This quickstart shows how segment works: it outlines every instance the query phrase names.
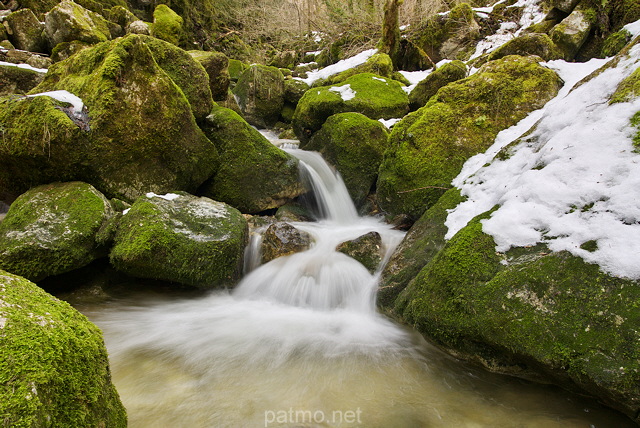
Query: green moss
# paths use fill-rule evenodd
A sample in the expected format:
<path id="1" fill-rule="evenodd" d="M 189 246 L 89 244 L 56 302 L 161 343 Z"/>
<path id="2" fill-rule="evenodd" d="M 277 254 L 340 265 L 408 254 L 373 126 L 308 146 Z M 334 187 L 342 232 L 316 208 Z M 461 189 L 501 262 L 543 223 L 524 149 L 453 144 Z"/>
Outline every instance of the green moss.
<path id="1" fill-rule="evenodd" d="M 409 95 L 410 109 L 415 110 L 425 105 L 432 96 L 436 94 L 439 89 L 452 82 L 465 78 L 467 74 L 467 66 L 461 61 L 457 60 L 445 64 L 437 69 L 420 82 Z"/>
<path id="2" fill-rule="evenodd" d="M 382 209 L 393 215 L 403 213 L 416 219 L 450 187 L 451 180 L 456 177 L 465 161 L 474 154 L 484 151 L 492 144 L 498 132 L 516 123 L 532 111 L 539 108 L 556 95 L 561 85 L 561 81 L 555 72 L 539 65 L 534 57 L 509 56 L 486 64 L 476 74 L 443 87 L 424 107 L 410 114 L 394 126 L 390 138 L 390 147 L 381 166 L 377 185 L 379 202 Z M 484 116 L 479 127 L 477 121 Z"/>
<path id="3" fill-rule="evenodd" d="M 622 81 L 618 86 L 615 92 L 611 97 L 610 102 L 611 104 L 630 101 L 640 96 L 640 69 L 636 69 L 633 73 Z"/>
<path id="4" fill-rule="evenodd" d="M 90 44 L 100 43 L 109 40 L 111 36 L 109 25 L 102 15 L 91 11 L 76 3 L 70 0 L 63 0 L 46 15 L 45 23 L 45 29 L 49 40 L 52 45 L 56 45 L 63 42 L 71 42 L 75 40 Z"/>
<path id="5" fill-rule="evenodd" d="M 236 59 L 229 59 L 229 73 L 231 81 L 237 81 L 245 70 L 249 68 L 249 65 L 243 62 Z"/>
<path id="6" fill-rule="evenodd" d="M 212 96 L 215 101 L 222 101 L 226 100 L 227 95 L 230 84 L 230 75 L 228 70 L 229 60 L 223 53 L 218 52 L 188 51 L 189 55 L 201 64 L 204 68 L 208 75 L 209 81 L 209 85 L 211 90 Z"/>
<path id="7" fill-rule="evenodd" d="M 182 45 L 184 40 L 183 23 L 183 18 L 165 4 L 160 4 L 156 6 L 153 15 L 153 24 L 151 27 L 151 34 L 152 36 L 163 40 L 178 46 Z"/>
<path id="8" fill-rule="evenodd" d="M 554 27 L 550 34 L 551 39 L 563 54 L 566 60 L 570 60 L 574 58 L 580 49 L 587 40 L 593 26 L 594 15 L 590 10 L 586 10 L 582 8 L 576 8 L 568 17 Z"/>
<path id="9" fill-rule="evenodd" d="M 373 55 L 364 63 L 355 67 L 332 76 L 323 81 L 319 81 L 318 84 L 314 84 L 314 86 L 321 86 L 332 85 L 343 82 L 350 77 L 362 73 L 369 73 L 392 79 L 393 71 L 393 64 L 388 54 L 378 53 Z"/>
<path id="10" fill-rule="evenodd" d="M 300 146 L 306 150 L 319 151 L 327 162 L 335 167 L 341 175 L 352 199 L 357 207 L 363 203 L 376 181 L 378 169 L 388 144 L 388 133 L 384 125 L 359 113 L 341 113 L 329 117 L 320 130 L 314 134 L 308 144 Z"/>
<path id="11" fill-rule="evenodd" d="M 337 251 L 345 254 L 361 263 L 372 275 L 378 268 L 382 260 L 382 242 L 381 237 L 378 232 L 370 232 L 353 240 L 347 241 L 339 244 L 335 251 Z"/>
<path id="12" fill-rule="evenodd" d="M 122 216 L 115 239 L 115 244 L 110 254 L 110 260 L 116 269 L 136 277 L 159 279 L 204 288 L 231 286 L 238 280 L 242 269 L 244 248 L 247 242 L 247 223 L 241 213 L 228 205 L 205 198 L 199 198 L 181 192 L 179 197 L 170 201 L 157 197 L 150 198 L 143 196 L 136 200 L 127 214 Z"/>
<path id="13" fill-rule="evenodd" d="M 237 98 L 242 114 L 246 121 L 255 126 L 262 128 L 268 128 L 273 126 L 277 122 L 284 103 L 284 77 L 278 68 L 260 65 L 253 65 L 243 73 L 232 92 Z"/>
<path id="14" fill-rule="evenodd" d="M 14 66 L 0 65 L 0 97 L 12 94 L 23 94 L 29 91 L 39 84 L 43 80 L 44 76 L 43 74 L 32 70 Z"/>
<path id="15" fill-rule="evenodd" d="M 537 33 L 528 33 L 513 39 L 503 45 L 488 55 L 488 60 L 495 60 L 510 55 L 520 55 L 524 56 L 531 55 L 536 55 L 546 61 L 559 59 L 563 59 L 563 54 L 560 50 L 554 43 L 548 35 Z"/>
<path id="16" fill-rule="evenodd" d="M 203 126 L 204 131 L 220 152 L 220 166 L 216 174 L 199 190 L 202 194 L 216 200 L 223 201 L 246 213 L 255 213 L 280 206 L 304 191 L 298 177 L 298 161 L 294 158 L 276 147 L 232 110 L 221 107 L 214 107 Z"/>
<path id="17" fill-rule="evenodd" d="M 635 150 L 633 151 L 638 152 L 640 152 L 640 111 L 635 113 L 631 120 L 631 125 L 635 127 L 637 130 L 636 134 L 634 135 L 632 139 Z"/>
<path id="18" fill-rule="evenodd" d="M 357 112 L 375 120 L 382 118 L 388 119 L 402 117 L 408 112 L 408 97 L 398 82 L 369 73 L 362 73 L 349 78 L 342 83 L 335 86 L 329 86 L 312 89 L 306 92 L 299 102 L 294 115 L 292 124 L 295 132 L 301 142 L 306 143 L 313 133 L 319 130 L 326 119 L 334 114 L 348 112 Z M 337 88 L 350 85 L 351 90 L 355 92 L 355 97 L 344 101 L 340 94 L 331 88 Z"/>
<path id="19" fill-rule="evenodd" d="M 631 40 L 631 34 L 626 30 L 623 30 L 610 34 L 605 40 L 604 44 L 602 48 L 602 54 L 606 57 L 613 56 L 620 52 Z"/>
<path id="20" fill-rule="evenodd" d="M 42 427 L 46 426 L 75 427 L 97 426 L 126 427 L 127 422 L 126 412 L 111 381 L 107 355 L 100 330 L 72 307 L 48 294 L 34 284 L 20 277 L 0 271 L 0 332 L 0 417 L 6 427 Z"/>
<path id="21" fill-rule="evenodd" d="M 47 42 L 43 35 L 44 27 L 30 9 L 21 9 L 9 14 L 4 18 L 3 25 L 10 31 L 12 44 L 18 49 L 34 52 L 47 52 Z"/>

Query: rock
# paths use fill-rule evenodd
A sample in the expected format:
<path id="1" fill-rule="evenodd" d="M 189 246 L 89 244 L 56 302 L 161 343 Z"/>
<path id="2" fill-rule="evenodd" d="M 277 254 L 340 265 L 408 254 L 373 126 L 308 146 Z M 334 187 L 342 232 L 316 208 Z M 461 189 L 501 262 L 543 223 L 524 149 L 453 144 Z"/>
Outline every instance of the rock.
<path id="1" fill-rule="evenodd" d="M 165 4 L 158 4 L 155 9 L 153 15 L 153 24 L 151 28 L 151 35 L 157 38 L 168 42 L 179 47 L 184 37 L 183 22 L 183 18 Z"/>
<path id="2" fill-rule="evenodd" d="M 28 69 L 15 66 L 4 65 L 0 65 L 0 96 L 3 96 L 13 94 L 23 94 L 29 91 L 39 84 L 44 78 L 44 73 Z"/>
<path id="3" fill-rule="evenodd" d="M 267 139 L 232 110 L 221 107 L 215 107 L 202 126 L 208 137 L 216 146 L 220 154 L 220 165 L 215 175 L 198 190 L 205 196 L 228 203 L 244 213 L 257 213 L 268 209 L 275 208 L 302 194 L 305 190 L 300 181 L 297 160 L 272 144 Z"/>
<path id="4" fill-rule="evenodd" d="M 279 257 L 285 256 L 304 251 L 308 249 L 313 241 L 311 237 L 308 233 L 301 231 L 289 224 L 284 222 L 279 222 L 269 226 L 264 234 L 261 246 L 262 258 L 262 264 L 266 263 Z"/>
<path id="5" fill-rule="evenodd" d="M 150 26 L 146 23 L 140 20 L 135 20 L 125 27 L 125 33 L 130 34 L 151 35 L 151 31 Z"/>
<path id="6" fill-rule="evenodd" d="M 59 62 L 64 60 L 76 53 L 91 46 L 91 45 L 83 42 L 77 41 L 70 42 L 63 42 L 58 44 L 54 47 L 52 51 L 51 58 L 53 62 Z"/>
<path id="7" fill-rule="evenodd" d="M 17 49 L 33 52 L 47 52 L 47 41 L 43 35 L 44 25 L 41 23 L 30 9 L 21 9 L 10 14 L 3 20 L 9 34 L 9 39 Z"/>
<path id="8" fill-rule="evenodd" d="M 52 63 L 51 59 L 47 57 L 39 55 L 31 55 L 29 59 L 27 59 L 26 64 L 32 67 L 40 69 L 48 69 Z"/>
<path id="9" fill-rule="evenodd" d="M 542 246 L 514 249 L 504 254 L 496 254 L 493 238 L 483 233 L 481 220 L 488 217 L 489 212 L 476 218 L 454 236 L 419 273 L 397 300 L 394 312 L 440 346 L 461 357 L 482 363 L 491 370 L 534 379 L 554 382 L 568 389 L 594 395 L 601 401 L 636 419 L 640 408 L 640 315 L 637 309 L 640 293 L 637 281 L 612 277 L 600 271 L 597 265 L 589 264 L 567 252 L 553 253 Z"/>
<path id="10" fill-rule="evenodd" d="M 488 59 L 493 60 L 499 59 L 505 56 L 512 55 L 522 55 L 520 56 L 536 55 L 546 61 L 561 59 L 564 57 L 562 52 L 555 44 L 548 35 L 539 33 L 528 33 L 515 38 L 511 40 L 489 54 Z"/>
<path id="11" fill-rule="evenodd" d="M 44 81 L 36 90 L 40 92 L 65 89 L 81 98 L 88 109 L 90 132 L 59 132 L 42 118 L 31 115 L 29 108 L 13 104 L 25 115 L 22 122 L 15 124 L 4 137 L 12 136 L 10 155 L 14 157 L 13 168 L 25 168 L 18 161 L 20 150 L 26 147 L 35 154 L 34 138 L 47 149 L 32 166 L 49 171 L 62 170 L 54 180 L 69 180 L 64 172 L 70 171 L 72 178 L 91 183 L 108 196 L 130 201 L 149 191 L 160 193 L 176 190 L 193 191 L 213 174 L 217 164 L 217 153 L 215 147 L 205 136 L 195 122 L 194 112 L 200 116 L 211 104 L 206 71 L 187 54 L 162 41 L 139 35 L 130 35 L 107 43 L 103 43 L 77 53 L 65 61 L 53 64 Z M 57 135 L 59 143 L 47 144 L 47 138 L 36 134 L 49 127 L 49 133 Z M 13 178 L 14 183 L 20 176 L 28 180 L 40 173 L 30 169 Z M 29 138 L 18 131 L 23 126 L 35 137 Z M 74 124 L 70 121 L 66 129 L 72 130 Z M 20 103 L 31 104 L 34 100 L 24 100 Z"/>
<path id="12" fill-rule="evenodd" d="M 117 5 L 108 10 L 105 16 L 110 21 L 118 25 L 122 28 L 126 28 L 134 22 L 140 20 L 128 9 L 120 5 Z"/>
<path id="13" fill-rule="evenodd" d="M 397 67 L 399 70 L 410 71 L 414 71 L 427 70 L 435 67 L 435 65 L 431 59 L 424 50 L 417 46 L 411 41 L 405 38 L 400 40 L 400 45 L 398 55 L 398 63 Z"/>
<path id="14" fill-rule="evenodd" d="M 408 97 L 400 83 L 368 73 L 364 73 L 350 77 L 339 85 L 314 88 L 306 92 L 298 104 L 292 121 L 293 129 L 302 143 L 308 142 L 314 132 L 319 130 L 328 117 L 338 113 L 351 112 L 357 112 L 375 120 L 382 118 L 387 119 L 403 117 L 408 111 Z"/>
<path id="15" fill-rule="evenodd" d="M 359 113 L 341 113 L 329 117 L 318 132 L 314 134 L 309 142 L 300 148 L 320 152 L 328 163 L 334 166 L 341 175 L 355 205 L 360 206 L 365 200 L 376 180 L 379 167 L 388 144 L 388 133 L 384 125 Z"/>
<path id="16" fill-rule="evenodd" d="M 304 222 L 313 221 L 313 217 L 306 206 L 300 205 L 302 204 L 295 202 L 291 202 L 293 203 L 288 203 L 278 208 L 274 217 L 281 222 Z"/>
<path id="17" fill-rule="evenodd" d="M 238 281 L 242 270 L 244 250 L 248 237 L 248 225 L 240 212 L 224 203 L 179 192 L 159 196 L 152 194 L 138 198 L 120 220 L 113 247 L 109 256 L 112 264 L 117 270 L 133 276 L 174 282 L 201 288 L 230 287 Z"/>
<path id="18" fill-rule="evenodd" d="M 277 52 L 269 62 L 268 65 L 278 68 L 285 68 L 290 70 L 294 68 L 296 64 L 300 62 L 298 56 L 297 52 L 293 50 L 285 50 L 287 51 Z"/>
<path id="19" fill-rule="evenodd" d="M 110 39 L 111 35 L 108 23 L 102 16 L 87 9 L 77 4 L 70 0 L 63 0 L 48 13 L 45 15 L 45 32 L 50 45 L 55 47 L 58 43 L 67 42 L 71 42 L 75 40 L 90 44 L 94 44 L 106 41 Z"/>
<path id="20" fill-rule="evenodd" d="M 323 86 L 332 85 L 343 82 L 348 78 L 357 74 L 365 73 L 369 73 L 391 79 L 393 74 L 393 64 L 389 55 L 382 53 L 376 53 L 369 58 L 366 62 L 357 66 L 329 77 L 323 81 L 319 81 L 313 86 Z"/>
<path id="21" fill-rule="evenodd" d="M 236 59 L 230 58 L 229 61 L 228 69 L 231 81 L 233 82 L 237 82 L 241 76 L 249 67 L 249 65 L 241 61 Z"/>
<path id="22" fill-rule="evenodd" d="M 378 268 L 382 260 L 383 250 L 381 235 L 378 232 L 372 231 L 353 240 L 347 241 L 340 244 L 336 247 L 336 251 L 343 253 L 356 260 L 366 267 L 369 272 L 373 274 Z"/>
<path id="23" fill-rule="evenodd" d="M 485 151 L 493 142 L 498 132 L 516 123 L 532 111 L 541 107 L 556 95 L 562 82 L 556 73 L 538 64 L 539 59 L 532 57 L 509 56 L 498 60 L 487 63 L 474 75 L 441 88 L 424 107 L 409 115 L 395 125 L 390 136 L 389 148 L 381 165 L 377 184 L 378 200 L 382 209 L 392 215 L 403 213 L 417 219 L 450 187 L 451 180 L 457 176 L 465 161 L 474 154 Z"/>
<path id="24" fill-rule="evenodd" d="M 5 426 L 19 427 L 52 426 L 83 426 L 123 428 L 127 426 L 126 411 L 111 380 L 108 358 L 100 330 L 68 304 L 50 295 L 24 278 L 0 270 L 0 359 L 3 363 L 0 367 L 0 411 Z"/>
<path id="25" fill-rule="evenodd" d="M 574 58 L 582 46 L 587 40 L 592 29 L 592 23 L 585 12 L 579 9 L 575 9 L 571 14 L 564 19 L 552 29 L 550 36 L 552 40 L 559 48 L 562 52 L 566 60 L 570 60 Z"/>
<path id="26" fill-rule="evenodd" d="M 111 238 L 112 218 L 115 214 L 108 200 L 91 185 L 79 182 L 47 184 L 33 188 L 15 200 L 0 227 L 0 268 L 35 281 L 77 269 L 106 254 L 106 246 Z"/>
<path id="27" fill-rule="evenodd" d="M 284 77 L 278 68 L 259 65 L 253 65 L 242 74 L 233 90 L 234 95 L 236 96 L 244 118 L 249 123 L 260 128 L 267 128 L 272 126 L 277 122 L 284 103 Z"/>
<path id="28" fill-rule="evenodd" d="M 230 83 L 230 78 L 228 69 L 229 59 L 222 53 L 216 52 L 194 51 L 189 51 L 188 53 L 203 66 L 209 77 L 209 84 L 214 101 L 222 101 L 226 100 Z"/>
<path id="29" fill-rule="evenodd" d="M 286 79 L 284 82 L 284 96 L 285 102 L 295 106 L 299 101 L 307 90 L 311 89 L 308 84 L 300 80 L 294 79 Z"/>
<path id="30" fill-rule="evenodd" d="M 438 90 L 448 84 L 462 79 L 467 76 L 467 66 L 461 61 L 456 60 L 445 64 L 437 69 L 420 82 L 418 84 L 409 95 L 409 101 L 411 110 L 416 110 L 425 105 L 432 96 L 436 94 Z"/>

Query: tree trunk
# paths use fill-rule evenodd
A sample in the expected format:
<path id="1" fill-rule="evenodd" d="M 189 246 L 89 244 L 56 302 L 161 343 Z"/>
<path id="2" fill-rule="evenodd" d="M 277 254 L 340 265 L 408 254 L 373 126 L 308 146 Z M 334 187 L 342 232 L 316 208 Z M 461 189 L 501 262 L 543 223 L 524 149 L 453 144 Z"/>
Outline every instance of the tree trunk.
<path id="1" fill-rule="evenodd" d="M 384 13 L 382 33 L 382 38 L 378 46 L 379 52 L 388 54 L 391 58 L 395 68 L 397 69 L 399 63 L 400 43 L 399 14 L 399 9 L 404 0 L 387 0 L 384 9 Z"/>

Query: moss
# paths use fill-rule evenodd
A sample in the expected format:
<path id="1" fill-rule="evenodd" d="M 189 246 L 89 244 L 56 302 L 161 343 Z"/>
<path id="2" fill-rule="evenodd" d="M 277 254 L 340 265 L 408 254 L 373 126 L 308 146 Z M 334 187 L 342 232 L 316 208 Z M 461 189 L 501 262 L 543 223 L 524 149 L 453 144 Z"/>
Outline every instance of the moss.
<path id="1" fill-rule="evenodd" d="M 14 66 L 0 65 L 0 97 L 3 96 L 13 94 L 23 94 L 29 91 L 39 84 L 44 79 L 44 74 L 32 70 Z"/>
<path id="2" fill-rule="evenodd" d="M 520 55 L 524 56 L 531 55 L 536 55 L 546 61 L 559 59 L 563 59 L 563 54 L 560 50 L 554 43 L 548 35 L 537 33 L 529 33 L 515 38 L 506 43 L 488 55 L 488 60 L 495 60 L 510 55 Z"/>
<path id="3" fill-rule="evenodd" d="M 232 92 L 237 98 L 243 117 L 251 124 L 263 128 L 268 128 L 273 126 L 277 122 L 284 103 L 284 77 L 278 68 L 259 65 L 253 65 L 243 73 Z"/>
<path id="4" fill-rule="evenodd" d="M 50 426 L 70 427 L 93 426 L 126 427 L 127 421 L 126 412 L 111 381 L 107 355 L 100 330 L 72 307 L 48 294 L 29 281 L 0 270 L 0 301 L 4 302 L 0 310 L 0 404 L 0 416 L 4 426 L 19 427 Z"/>
<path id="5" fill-rule="evenodd" d="M 411 228 L 384 268 L 379 284 L 377 295 L 377 303 L 381 308 L 388 309 L 393 306 L 395 300 L 400 293 L 420 271 L 445 245 L 445 236 L 448 230 L 444 223 L 448 215 L 448 211 L 454 208 L 465 199 L 460 194 L 459 189 L 453 188 L 445 193 L 432 207 L 427 210 Z"/>
<path id="6" fill-rule="evenodd" d="M 125 28 L 130 24 L 138 19 L 130 10 L 122 6 L 118 5 L 114 6 L 105 13 L 105 17 L 109 19 L 110 21 L 119 25 L 123 28 Z"/>
<path id="7" fill-rule="evenodd" d="M 568 17 L 554 27 L 550 34 L 551 39 L 563 54 L 566 60 L 570 60 L 574 58 L 580 49 L 587 40 L 592 29 L 593 23 L 591 14 L 581 8 L 576 8 Z"/>
<path id="8" fill-rule="evenodd" d="M 635 70 L 632 74 L 623 80 L 618 86 L 615 92 L 611 97 L 610 102 L 612 104 L 622 102 L 627 102 L 632 100 L 640 96 L 640 68 Z"/>
<path id="9" fill-rule="evenodd" d="M 350 77 L 362 73 L 369 73 L 392 79 L 393 71 L 393 65 L 389 55 L 381 53 L 376 53 L 369 58 L 366 62 L 362 64 L 332 76 L 323 81 L 321 85 L 313 85 L 316 86 L 321 86 L 332 85 L 343 82 Z"/>
<path id="10" fill-rule="evenodd" d="M 237 82 L 237 81 L 245 70 L 249 68 L 249 65 L 239 60 L 230 58 L 229 60 L 229 64 L 228 68 L 231 81 Z"/>
<path id="11" fill-rule="evenodd" d="M 467 74 L 467 66 L 461 61 L 457 60 L 445 64 L 437 69 L 420 82 L 409 95 L 410 109 L 415 110 L 425 105 L 432 96 L 436 94 L 439 89 L 452 82 L 465 78 Z"/>
<path id="12" fill-rule="evenodd" d="M 208 75 L 209 81 L 209 85 L 211 90 L 212 96 L 215 101 L 222 101 L 226 100 L 230 83 L 230 75 L 228 70 L 229 64 L 229 59 L 223 53 L 217 52 L 189 51 L 188 53 L 203 66 Z"/>
<path id="13" fill-rule="evenodd" d="M 30 9 L 21 9 L 9 14 L 4 18 L 3 25 L 10 30 L 10 38 L 14 46 L 18 49 L 34 52 L 47 52 L 47 45 L 46 40 L 43 36 L 43 31 L 44 27 L 34 14 Z"/>
<path id="14" fill-rule="evenodd" d="M 174 45 L 179 46 L 183 44 L 184 37 L 183 26 L 183 18 L 180 16 L 165 4 L 160 4 L 156 6 L 153 15 L 153 24 L 151 27 L 151 35 L 155 37 L 173 44 Z"/>
<path id="15" fill-rule="evenodd" d="M 69 42 L 65 42 L 59 43 L 53 48 L 51 55 L 52 62 L 58 62 L 64 60 L 68 58 L 74 54 L 82 50 L 91 46 L 91 45 L 83 42 L 77 41 L 73 41 Z"/>
<path id="16" fill-rule="evenodd" d="M 390 138 L 390 147 L 381 166 L 377 185 L 379 202 L 382 209 L 393 215 L 403 213 L 417 218 L 439 198 L 450 186 L 451 180 L 456 177 L 465 161 L 474 154 L 484 151 L 492 144 L 498 132 L 516 123 L 532 111 L 541 107 L 556 95 L 561 85 L 561 81 L 555 72 L 539 65 L 534 57 L 509 56 L 486 64 L 476 74 L 443 87 L 424 107 L 410 114 L 394 126 Z"/>
<path id="17" fill-rule="evenodd" d="M 0 268 L 33 280 L 38 280 L 82 267 L 104 254 L 104 248 L 97 241 L 97 236 L 106 223 L 114 214 L 111 206 L 105 198 L 91 186 L 85 183 L 73 182 L 40 186 L 30 190 L 15 200 L 0 227 Z"/>
<path id="18" fill-rule="evenodd" d="M 357 206 L 361 205 L 365 200 L 376 180 L 378 169 L 388 144 L 388 133 L 384 125 L 359 113 L 341 113 L 329 117 L 320 130 L 314 134 L 308 144 L 300 146 L 305 149 L 320 152 L 328 163 L 334 166 L 341 175 L 352 199 Z"/>
<path id="19" fill-rule="evenodd" d="M 179 197 L 170 201 L 159 197 L 150 198 L 143 196 L 136 200 L 127 214 L 122 216 L 115 239 L 115 243 L 110 254 L 110 260 L 116 269 L 136 277 L 159 279 L 202 288 L 224 287 L 233 285 L 239 278 L 242 269 L 244 248 L 247 243 L 247 223 L 241 213 L 228 205 L 205 198 L 200 198 L 180 192 Z"/>
<path id="20" fill-rule="evenodd" d="M 603 56 L 607 57 L 616 55 L 618 53 L 631 41 L 631 34 L 626 30 L 622 30 L 611 34 L 606 38 L 603 46 L 601 51 Z"/>
<path id="21" fill-rule="evenodd" d="M 214 176 L 200 188 L 201 194 L 229 204 L 245 213 L 255 213 L 280 206 L 304 191 L 298 176 L 298 161 L 272 144 L 232 110 L 221 107 L 214 107 L 203 126 L 204 131 L 220 152 L 220 167 Z"/>
<path id="22" fill-rule="evenodd" d="M 311 89 L 305 93 L 299 102 L 294 115 L 292 124 L 295 132 L 301 142 L 306 143 L 313 133 L 319 130 L 326 119 L 334 114 L 348 112 L 357 112 L 375 120 L 382 118 L 388 119 L 402 117 L 408 112 L 408 97 L 398 82 L 367 73 L 363 73 L 351 77 L 334 87 L 330 86 Z M 341 87 L 350 85 L 351 90 L 355 92 L 355 97 L 345 101 L 338 92 L 331 88 Z"/>
<path id="23" fill-rule="evenodd" d="M 640 151 L 640 111 L 635 113 L 631 120 L 631 125 L 635 127 L 637 131 L 633 137 L 632 138 L 635 153 L 639 153 Z"/>

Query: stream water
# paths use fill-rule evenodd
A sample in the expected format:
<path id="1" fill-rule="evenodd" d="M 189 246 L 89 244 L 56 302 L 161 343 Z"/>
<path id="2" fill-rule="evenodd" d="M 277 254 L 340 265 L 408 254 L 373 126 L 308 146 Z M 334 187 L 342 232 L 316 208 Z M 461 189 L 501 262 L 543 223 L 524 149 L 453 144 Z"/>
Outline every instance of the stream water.
<path id="1" fill-rule="evenodd" d="M 277 259 L 262 266 L 249 263 L 250 271 L 233 291 L 202 293 L 152 291 L 136 284 L 117 297 L 98 301 L 70 296 L 72 303 L 103 330 L 110 358 L 114 382 L 129 413 L 130 427 L 367 427 L 374 428 L 463 427 L 615 427 L 634 426 L 626 418 L 595 403 L 553 388 L 488 373 L 449 357 L 424 341 L 419 335 L 375 312 L 375 290 L 377 278 L 354 260 L 333 250 L 339 243 L 375 230 L 380 233 L 388 256 L 403 236 L 375 218 L 359 218 L 342 182 L 317 154 L 290 149 L 306 166 L 307 174 L 312 183 L 323 220 L 292 225 L 313 235 L 315 242 L 311 250 Z M 249 249 L 248 259 L 255 258 L 255 245 Z"/>

